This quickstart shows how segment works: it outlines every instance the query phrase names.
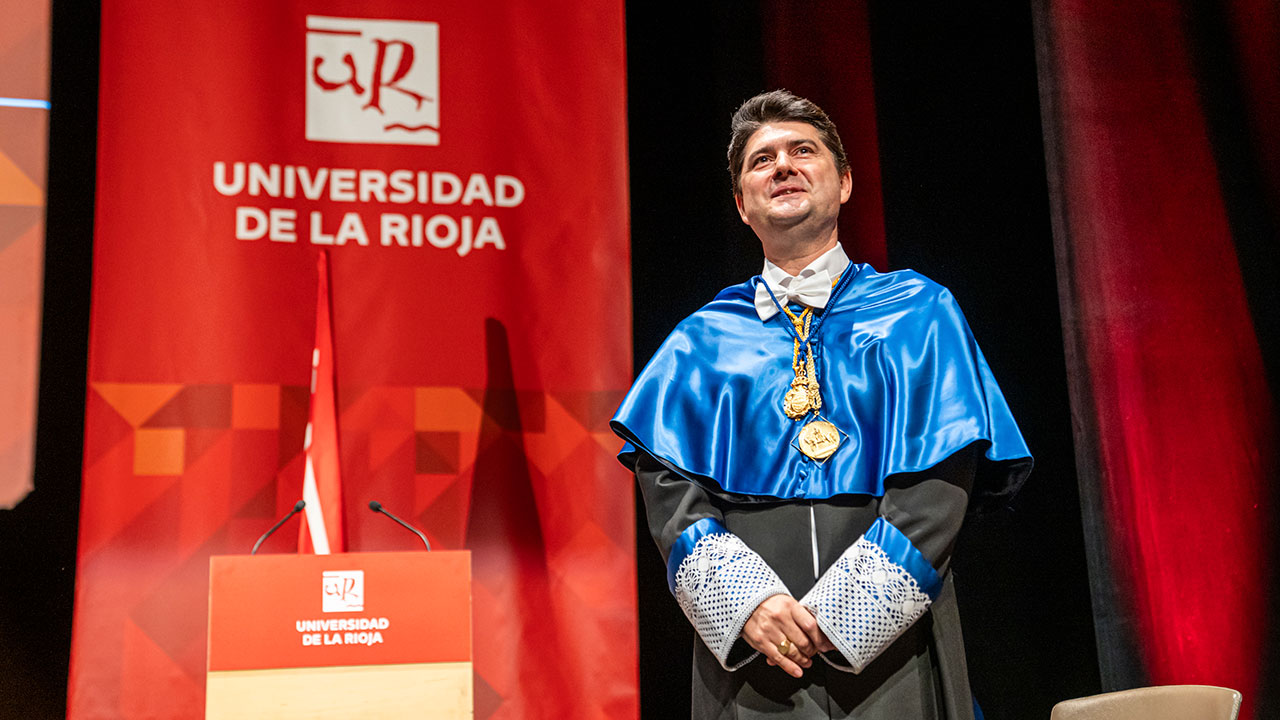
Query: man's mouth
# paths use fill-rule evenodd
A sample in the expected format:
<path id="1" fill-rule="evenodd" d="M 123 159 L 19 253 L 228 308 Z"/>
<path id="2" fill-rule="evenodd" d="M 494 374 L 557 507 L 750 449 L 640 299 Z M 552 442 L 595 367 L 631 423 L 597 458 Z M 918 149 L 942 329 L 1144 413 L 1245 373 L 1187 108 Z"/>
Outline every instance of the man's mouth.
<path id="1" fill-rule="evenodd" d="M 784 186 L 776 189 L 771 193 L 771 198 L 775 198 L 800 192 L 803 192 L 803 189 L 795 186 Z"/>

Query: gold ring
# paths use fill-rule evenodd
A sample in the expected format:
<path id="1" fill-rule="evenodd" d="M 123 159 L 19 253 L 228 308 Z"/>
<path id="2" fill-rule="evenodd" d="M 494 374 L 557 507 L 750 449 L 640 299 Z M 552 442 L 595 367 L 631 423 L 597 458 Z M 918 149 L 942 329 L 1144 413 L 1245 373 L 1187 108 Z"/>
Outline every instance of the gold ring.
<path id="1" fill-rule="evenodd" d="M 788 638 L 784 637 L 782 641 L 776 646 L 780 654 L 784 656 L 788 655 L 792 649 L 792 645 Z"/>

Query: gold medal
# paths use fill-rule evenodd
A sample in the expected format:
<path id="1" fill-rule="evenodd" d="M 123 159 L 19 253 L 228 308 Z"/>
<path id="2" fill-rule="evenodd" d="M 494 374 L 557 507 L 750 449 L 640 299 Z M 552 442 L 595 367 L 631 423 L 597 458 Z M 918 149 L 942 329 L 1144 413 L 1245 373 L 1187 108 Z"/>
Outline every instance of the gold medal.
<path id="1" fill-rule="evenodd" d="M 824 460 L 833 454 L 840 444 L 839 432 L 835 425 L 825 420 L 816 420 L 803 426 L 798 436 L 797 443 L 802 453 L 815 460 Z"/>
<path id="2" fill-rule="evenodd" d="M 797 381 L 792 384 L 791 389 L 784 395 L 784 411 L 790 419 L 799 419 L 808 414 L 811 404 L 811 397 L 808 388 Z"/>

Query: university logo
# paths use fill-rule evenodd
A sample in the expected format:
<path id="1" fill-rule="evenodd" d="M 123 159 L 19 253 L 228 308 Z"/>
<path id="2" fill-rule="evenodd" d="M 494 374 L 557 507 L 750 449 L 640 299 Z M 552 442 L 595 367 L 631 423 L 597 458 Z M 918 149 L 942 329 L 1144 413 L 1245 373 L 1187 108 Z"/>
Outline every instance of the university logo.
<path id="1" fill-rule="evenodd" d="M 327 17 L 310 15 L 306 19 L 306 55 L 305 134 L 306 140 L 330 142 L 439 145 L 439 24 L 428 22 Z"/>
<path id="2" fill-rule="evenodd" d="M 364 578 L 363 571 L 323 571 L 323 591 L 322 612 L 343 612 L 364 611 Z"/>

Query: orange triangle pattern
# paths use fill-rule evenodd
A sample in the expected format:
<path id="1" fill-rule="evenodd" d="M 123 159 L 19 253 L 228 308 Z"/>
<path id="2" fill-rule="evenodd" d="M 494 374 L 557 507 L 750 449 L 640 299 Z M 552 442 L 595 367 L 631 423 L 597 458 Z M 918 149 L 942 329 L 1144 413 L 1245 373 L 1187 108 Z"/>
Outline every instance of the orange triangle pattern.
<path id="1" fill-rule="evenodd" d="M 184 386 L 180 384 L 114 383 L 91 383 L 91 388 L 96 392 L 134 428 L 141 427 L 149 418 L 182 390 Z"/>
<path id="2" fill-rule="evenodd" d="M 42 206 L 44 202 L 44 192 L 5 154 L 0 151 L 0 204 L 7 205 L 34 206 Z"/>
<path id="3" fill-rule="evenodd" d="M 464 389 L 456 387 L 415 387 L 414 392 L 414 429 L 418 431 L 457 431 L 478 429 L 482 414 L 481 406 Z"/>

